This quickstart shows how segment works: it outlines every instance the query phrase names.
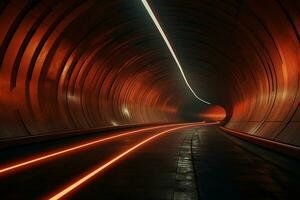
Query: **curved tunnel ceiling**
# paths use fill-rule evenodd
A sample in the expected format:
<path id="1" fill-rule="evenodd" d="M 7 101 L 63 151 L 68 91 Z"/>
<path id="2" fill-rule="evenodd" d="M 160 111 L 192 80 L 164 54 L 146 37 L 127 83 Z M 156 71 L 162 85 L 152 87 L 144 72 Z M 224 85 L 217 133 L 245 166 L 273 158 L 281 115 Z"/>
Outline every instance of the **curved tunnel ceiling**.
<path id="1" fill-rule="evenodd" d="M 1 137 L 13 137 L 87 128 L 131 124 L 181 121 L 188 119 L 187 115 L 195 115 L 204 105 L 196 101 L 184 82 L 168 49 L 140 1 L 124 0 L 105 1 L 93 0 L 47 0 L 39 1 L 7 0 L 0 3 L 0 49 L 0 119 Z M 225 121 L 227 127 L 275 140 L 300 146 L 299 123 L 300 116 L 299 105 L 299 75 L 300 3 L 292 0 L 265 0 L 261 1 L 239 0 L 166 1 L 156 0 L 148 0 L 172 44 L 192 87 L 197 95 L 213 104 L 223 106 L 227 114 Z"/>
<path id="2" fill-rule="evenodd" d="M 296 145 L 300 144 L 299 125 L 299 77 L 300 7 L 300 3 L 295 1 L 275 1 L 271 0 L 257 1 L 212 1 L 208 0 L 200 1 L 166 1 L 152 0 L 152 5 L 156 10 L 165 29 L 176 50 L 179 57 L 184 66 L 188 76 L 191 80 L 191 85 L 196 88 L 196 93 L 206 97 L 209 101 L 223 106 L 227 112 L 226 127 L 239 130 L 252 134 Z"/>

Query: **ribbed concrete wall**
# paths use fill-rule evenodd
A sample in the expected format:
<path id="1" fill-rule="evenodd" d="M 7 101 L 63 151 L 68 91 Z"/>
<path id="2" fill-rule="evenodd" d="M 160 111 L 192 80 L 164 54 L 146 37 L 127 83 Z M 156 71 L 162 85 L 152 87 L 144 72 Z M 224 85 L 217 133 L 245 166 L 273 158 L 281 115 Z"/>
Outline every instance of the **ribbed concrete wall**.
<path id="1" fill-rule="evenodd" d="M 126 1 L 70 0 L 60 1 L 54 0 L 34 1 L 14 0 L 12 1 L 1 1 L 0 32 L 0 42 L 1 46 L 0 59 L 0 138 L 31 135 L 43 133 L 54 133 L 58 131 L 117 125 L 175 121 L 179 120 L 176 114 L 178 105 L 184 98 L 178 99 L 182 86 L 180 77 L 169 76 L 169 67 L 172 62 L 167 51 L 163 47 L 160 36 L 146 25 L 145 13 L 140 11 L 142 5 Z"/>
<path id="2" fill-rule="evenodd" d="M 193 98 L 187 89 L 169 52 L 140 1 L 123 0 L 105 1 L 94 0 L 78 1 L 73 0 L 57 1 L 32 1 L 15 0 L 1 2 L 0 31 L 0 65 L 0 137 L 9 137 L 57 131 L 126 124 L 179 121 L 185 107 Z M 174 47 L 189 80 L 198 95 L 214 104 L 223 106 L 227 110 L 226 126 L 230 128 L 267 138 L 300 146 L 299 76 L 300 64 L 299 44 L 300 40 L 300 2 L 292 0 L 214 0 L 188 1 L 177 0 L 171 1 L 149 0 Z"/>
<path id="3" fill-rule="evenodd" d="M 299 75 L 300 65 L 299 61 L 300 23 L 299 2 L 295 1 L 273 1 L 269 0 L 260 2 L 248 1 L 245 6 L 241 8 L 240 14 L 238 18 L 237 27 L 233 35 L 235 45 L 230 48 L 231 52 L 235 52 L 239 49 L 239 54 L 233 54 L 233 58 L 237 64 L 229 66 L 236 74 L 232 73 L 235 83 L 240 87 L 232 91 L 232 95 L 236 96 L 232 101 L 232 116 L 227 126 L 228 127 L 244 131 L 256 135 L 283 142 L 300 145 L 300 125 L 299 121 L 300 113 L 298 109 L 299 105 Z"/>
<path id="4" fill-rule="evenodd" d="M 263 137 L 300 146 L 300 134 L 299 87 L 299 78 L 300 62 L 299 58 L 300 26 L 300 1 L 288 0 L 229 0 L 173 1 L 165 1 L 153 0 L 153 6 L 157 11 L 163 24 L 172 39 L 174 45 L 192 81 L 192 85 L 198 88 L 197 94 L 216 104 L 222 105 L 227 111 L 227 127 Z"/>

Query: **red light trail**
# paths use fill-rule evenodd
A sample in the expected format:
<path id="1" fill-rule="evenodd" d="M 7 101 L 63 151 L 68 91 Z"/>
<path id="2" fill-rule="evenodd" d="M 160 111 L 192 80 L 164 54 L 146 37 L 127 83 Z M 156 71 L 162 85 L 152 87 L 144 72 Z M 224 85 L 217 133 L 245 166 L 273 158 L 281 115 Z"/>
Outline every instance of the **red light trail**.
<path id="1" fill-rule="evenodd" d="M 96 175 L 119 160 L 148 142 L 152 141 L 152 140 L 161 136 L 167 133 L 177 130 L 190 127 L 199 126 L 198 122 L 197 124 L 181 126 L 169 129 L 158 133 L 142 141 L 125 151 L 121 153 L 105 163 L 101 165 L 94 170 L 89 173 L 81 178 L 75 181 L 65 188 L 60 191 L 50 198 L 48 199 L 53 200 L 57 200 L 61 198 L 75 189 Z M 199 125 L 203 125 L 203 123 L 202 123 Z"/>
<path id="2" fill-rule="evenodd" d="M 31 164 L 37 163 L 44 160 L 47 160 L 54 157 L 74 151 L 80 149 L 101 143 L 102 142 L 122 137 L 141 132 L 146 131 L 173 126 L 175 126 L 179 124 L 171 125 L 164 125 L 136 130 L 127 132 L 120 134 L 112 136 L 99 139 L 89 142 L 79 145 L 78 145 L 68 148 L 41 156 L 23 161 L 20 161 L 20 162 L 6 167 L 0 168 L 0 174 L 16 169 L 27 166 Z"/>

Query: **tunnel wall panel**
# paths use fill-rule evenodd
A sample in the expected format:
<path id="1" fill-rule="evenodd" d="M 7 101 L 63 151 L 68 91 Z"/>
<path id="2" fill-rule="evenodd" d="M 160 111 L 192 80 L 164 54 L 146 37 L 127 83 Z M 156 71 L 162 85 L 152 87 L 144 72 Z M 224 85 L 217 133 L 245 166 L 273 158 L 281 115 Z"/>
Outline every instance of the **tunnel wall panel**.
<path id="1" fill-rule="evenodd" d="M 190 97 L 184 97 L 179 101 L 176 97 L 168 94 L 169 88 L 173 88 L 175 93 L 180 94 L 184 85 L 178 83 L 177 78 L 167 76 L 169 69 L 161 65 L 169 66 L 171 61 L 162 46 L 160 37 L 154 34 L 156 30 L 150 30 L 144 25 L 145 13 L 136 11 L 137 5 L 127 1 L 97 1 L 93 0 L 85 1 L 66 0 L 62 1 L 27 1 L 15 0 L 17 1 L 6 2 L 1 10 L 0 23 L 1 60 L 0 83 L 0 138 L 7 138 L 57 132 L 63 131 L 130 124 L 173 122 L 180 121 L 176 111 L 182 100 L 187 101 Z"/>
<path id="2" fill-rule="evenodd" d="M 297 107 L 299 103 L 299 40 L 296 38 L 299 37 L 298 27 L 290 21 L 293 19 L 289 12 L 284 10 L 279 2 L 265 1 L 258 3 L 251 1 L 247 1 L 246 7 L 242 8 L 246 11 L 241 12 L 239 29 L 236 34 L 235 39 L 240 48 L 247 49 L 247 52 L 241 58 L 248 62 L 248 66 L 245 69 L 249 75 L 251 69 L 255 68 L 253 80 L 249 80 L 248 84 L 254 83 L 254 88 L 249 88 L 240 80 L 238 84 L 242 85 L 242 94 L 237 96 L 241 96 L 238 101 L 234 100 L 233 105 L 232 117 L 226 126 L 228 127 L 246 132 L 263 137 L 296 145 L 300 145 L 299 140 L 300 135 L 294 132 L 299 131 L 294 124 L 290 125 L 292 118 L 298 115 Z M 283 1 L 285 5 L 290 7 L 293 1 Z M 239 43 L 244 40 L 248 40 L 249 46 Z M 255 57 L 251 57 L 256 54 L 258 61 L 255 63 Z M 256 120 L 258 123 L 251 122 Z M 249 115 L 254 116 L 249 118 Z M 253 105 L 249 101 L 254 103 Z"/>
<path id="3" fill-rule="evenodd" d="M 185 84 L 175 63 L 165 44 L 142 5 L 140 1 L 122 0 L 109 1 L 47 0 L 15 0 L 0 2 L 0 128 L 0 138 L 14 137 L 81 129 L 129 124 L 182 121 L 187 105 L 194 105 L 192 116 L 199 116 L 198 109 L 206 106 L 196 101 Z M 254 135 L 300 146 L 299 124 L 300 114 L 299 105 L 300 95 L 299 86 L 300 54 L 299 50 L 300 36 L 300 2 L 291 0 L 266 0 L 256 1 L 248 0 L 238 1 L 234 0 L 170 1 L 149 0 L 176 52 L 190 83 L 197 95 L 215 105 L 219 105 L 225 108 L 226 114 L 225 122 L 227 127 Z"/>
<path id="4" fill-rule="evenodd" d="M 195 89 L 196 93 L 213 104 L 223 105 L 227 112 L 227 116 L 225 120 L 226 126 L 230 128 L 273 140 L 300 145 L 299 141 L 300 135 L 296 134 L 297 128 L 289 128 L 295 117 L 299 119 L 299 71 L 300 67 L 299 58 L 299 44 L 300 40 L 299 33 L 300 6 L 299 1 L 287 0 L 263 0 L 259 1 L 247 0 L 238 1 L 234 0 L 219 1 L 215 0 L 191 1 L 182 1 L 178 0 L 170 2 L 166 1 L 152 0 L 152 5 L 158 13 L 159 18 L 180 58 L 191 84 Z M 215 75 L 218 79 L 211 78 Z"/>

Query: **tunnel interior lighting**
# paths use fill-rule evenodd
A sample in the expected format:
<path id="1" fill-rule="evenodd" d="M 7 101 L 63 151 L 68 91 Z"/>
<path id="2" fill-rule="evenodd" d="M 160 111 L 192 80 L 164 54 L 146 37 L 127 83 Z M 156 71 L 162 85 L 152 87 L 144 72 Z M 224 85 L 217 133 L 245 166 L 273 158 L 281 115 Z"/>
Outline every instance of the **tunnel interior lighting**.
<path id="1" fill-rule="evenodd" d="M 112 120 L 111 123 L 113 126 L 118 126 L 119 125 L 116 121 Z"/>
<path id="2" fill-rule="evenodd" d="M 171 45 L 167 37 L 157 19 L 150 6 L 147 1 L 148 0 L 141 0 L 148 13 L 153 21 L 155 25 L 159 31 L 166 44 L 174 59 L 177 65 L 184 80 L 186 84 L 192 93 L 196 98 L 202 102 L 207 104 L 211 104 L 211 103 L 205 100 L 204 100 L 197 95 L 190 85 L 185 75 L 182 67 Z"/>
<path id="3" fill-rule="evenodd" d="M 125 106 L 123 106 L 122 109 L 123 114 L 128 118 L 130 118 L 130 113 L 127 107 Z"/>

